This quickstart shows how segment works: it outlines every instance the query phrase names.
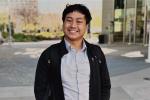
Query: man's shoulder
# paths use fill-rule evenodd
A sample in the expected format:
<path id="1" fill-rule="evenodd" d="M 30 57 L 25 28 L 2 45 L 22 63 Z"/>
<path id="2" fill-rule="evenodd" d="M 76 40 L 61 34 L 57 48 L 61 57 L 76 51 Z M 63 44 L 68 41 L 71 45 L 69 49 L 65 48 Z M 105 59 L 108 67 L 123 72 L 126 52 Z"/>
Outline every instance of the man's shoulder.
<path id="1" fill-rule="evenodd" d="M 90 45 L 94 48 L 99 48 L 101 47 L 97 44 L 92 44 Z"/>
<path id="2" fill-rule="evenodd" d="M 49 47 L 44 50 L 46 52 L 48 52 L 58 50 L 59 46 L 60 48 L 60 43 L 55 43 L 57 44 L 53 44 L 49 46 Z"/>
<path id="3" fill-rule="evenodd" d="M 87 42 L 87 46 L 91 48 L 92 49 L 101 49 L 101 47 L 97 44 L 95 44 Z"/>
<path id="4" fill-rule="evenodd" d="M 60 43 L 55 43 L 57 44 L 53 44 L 48 47 L 43 51 L 41 55 L 46 56 L 51 54 L 49 53 L 53 53 L 57 51 L 59 47 Z"/>
<path id="5" fill-rule="evenodd" d="M 100 45 L 97 44 L 87 43 L 87 46 L 90 51 L 94 53 L 92 54 L 99 55 L 103 55 L 103 52 L 100 46 Z"/>

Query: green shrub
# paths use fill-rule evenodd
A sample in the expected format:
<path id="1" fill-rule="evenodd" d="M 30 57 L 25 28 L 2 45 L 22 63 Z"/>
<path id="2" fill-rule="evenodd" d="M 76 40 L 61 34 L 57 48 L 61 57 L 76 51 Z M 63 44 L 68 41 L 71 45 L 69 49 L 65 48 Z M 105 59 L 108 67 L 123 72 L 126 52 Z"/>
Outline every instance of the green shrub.
<path id="1" fill-rule="evenodd" d="M 10 35 L 6 32 L 2 32 L 3 39 L 4 38 L 6 38 Z"/>
<path id="2" fill-rule="evenodd" d="M 38 41 L 38 40 L 35 36 L 31 35 L 18 34 L 14 34 L 14 36 L 13 37 L 15 42 L 27 42 L 34 41 Z"/>
<path id="3" fill-rule="evenodd" d="M 41 35 L 27 35 L 20 33 L 15 33 L 13 36 L 13 41 L 18 42 L 29 42 L 36 41 L 47 40 L 51 40 L 58 39 L 62 38 L 62 36 L 48 37 Z M 7 39 L 9 37 L 9 33 L 5 32 L 2 32 L 2 34 L 3 38 Z"/>

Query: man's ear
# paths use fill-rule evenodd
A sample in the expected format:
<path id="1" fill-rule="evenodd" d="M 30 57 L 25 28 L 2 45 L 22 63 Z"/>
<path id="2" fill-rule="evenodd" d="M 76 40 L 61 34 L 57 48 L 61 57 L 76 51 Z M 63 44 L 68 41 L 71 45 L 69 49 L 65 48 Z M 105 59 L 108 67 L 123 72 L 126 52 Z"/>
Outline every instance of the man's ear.
<path id="1" fill-rule="evenodd" d="M 87 24 L 87 33 L 91 33 L 91 29 L 90 24 L 91 23 Z"/>
<path id="2" fill-rule="evenodd" d="M 89 27 L 89 24 L 86 24 L 88 30 Z"/>

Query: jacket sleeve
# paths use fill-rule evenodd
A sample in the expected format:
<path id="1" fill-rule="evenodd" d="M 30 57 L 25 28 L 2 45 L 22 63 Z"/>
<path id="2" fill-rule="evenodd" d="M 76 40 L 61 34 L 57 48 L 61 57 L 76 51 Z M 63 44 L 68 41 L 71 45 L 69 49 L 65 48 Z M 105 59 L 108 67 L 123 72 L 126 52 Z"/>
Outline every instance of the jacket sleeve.
<path id="1" fill-rule="evenodd" d="M 100 50 L 101 52 L 102 66 L 100 67 L 101 79 L 101 84 L 102 88 L 101 86 L 102 90 L 102 100 L 109 100 L 110 98 L 110 93 L 111 85 L 110 78 L 108 70 L 106 61 L 105 56 L 102 51 L 103 50 Z"/>
<path id="2" fill-rule="evenodd" d="M 50 93 L 49 78 L 48 79 L 49 75 L 49 73 L 48 75 L 49 71 L 48 62 L 46 56 L 47 53 L 45 52 L 43 52 L 40 57 L 38 61 L 37 67 L 35 75 L 34 91 L 34 92 L 36 100 L 49 100 Z"/>

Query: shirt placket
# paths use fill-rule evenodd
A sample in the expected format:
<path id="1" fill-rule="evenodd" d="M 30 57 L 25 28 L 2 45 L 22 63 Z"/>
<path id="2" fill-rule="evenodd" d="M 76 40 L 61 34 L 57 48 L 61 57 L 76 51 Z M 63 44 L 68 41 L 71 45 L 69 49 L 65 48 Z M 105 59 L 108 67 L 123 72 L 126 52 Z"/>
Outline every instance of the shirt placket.
<path id="1" fill-rule="evenodd" d="M 78 74 L 79 70 L 78 66 L 79 68 L 78 61 L 78 53 L 76 52 L 74 52 L 75 58 L 76 70 L 76 81 L 77 85 L 76 83 L 77 87 L 76 85 L 77 93 L 77 100 L 79 100 L 79 90 L 80 92 L 79 87 L 79 81 Z"/>

